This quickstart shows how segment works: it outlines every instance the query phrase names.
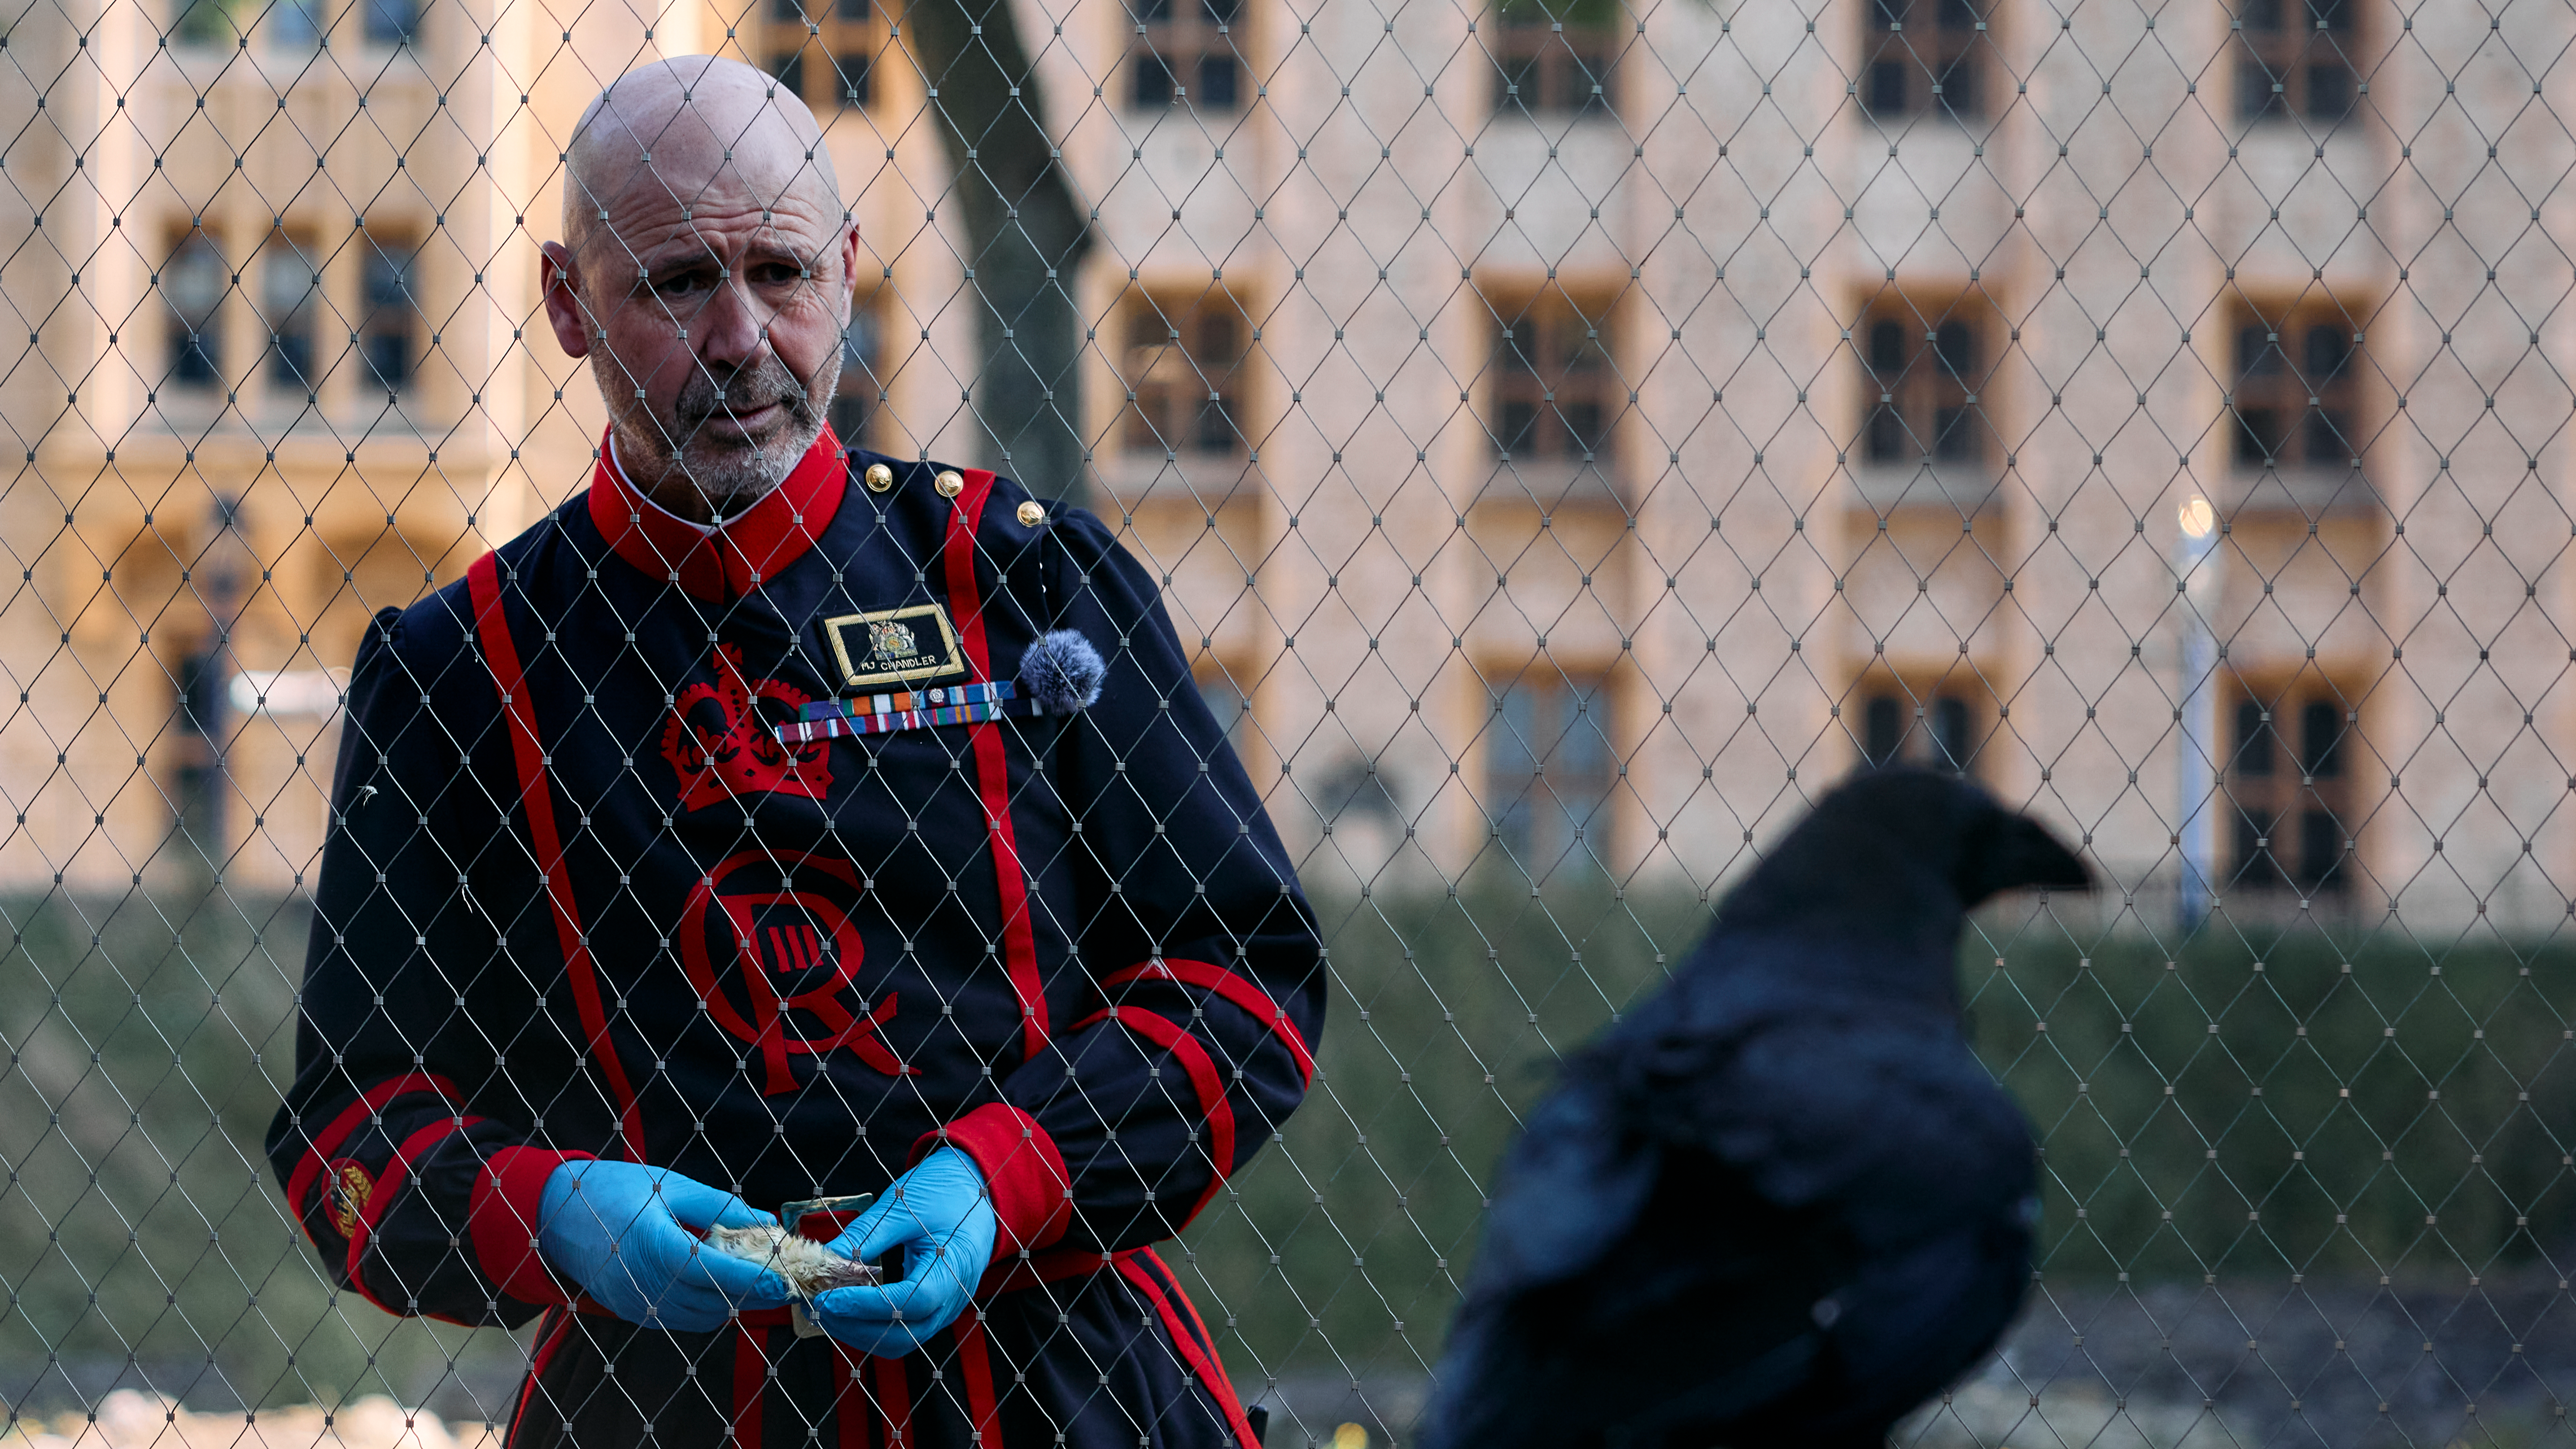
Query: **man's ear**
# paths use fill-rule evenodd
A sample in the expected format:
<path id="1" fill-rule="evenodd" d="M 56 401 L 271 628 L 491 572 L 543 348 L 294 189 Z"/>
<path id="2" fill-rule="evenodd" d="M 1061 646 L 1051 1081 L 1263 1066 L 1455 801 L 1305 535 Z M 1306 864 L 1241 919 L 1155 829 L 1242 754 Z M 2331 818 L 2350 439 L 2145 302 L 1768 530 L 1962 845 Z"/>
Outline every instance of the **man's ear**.
<path id="1" fill-rule="evenodd" d="M 855 304 L 857 259 L 859 251 L 860 227 L 854 219 L 846 228 L 839 241 L 844 282 L 844 311 L 845 325 L 851 307 Z"/>
<path id="2" fill-rule="evenodd" d="M 592 320 L 580 294 L 578 266 L 570 250 L 560 242 L 548 242 L 541 247 L 541 293 L 549 324 L 563 351 L 572 358 L 584 358 L 591 348 Z"/>

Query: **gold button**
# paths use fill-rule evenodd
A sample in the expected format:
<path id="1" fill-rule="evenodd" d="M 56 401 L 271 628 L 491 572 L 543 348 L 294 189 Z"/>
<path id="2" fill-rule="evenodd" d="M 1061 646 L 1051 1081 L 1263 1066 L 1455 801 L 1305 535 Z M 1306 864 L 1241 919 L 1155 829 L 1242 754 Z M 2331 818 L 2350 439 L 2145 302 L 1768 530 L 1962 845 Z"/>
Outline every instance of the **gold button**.
<path id="1" fill-rule="evenodd" d="M 867 466 L 863 476 L 866 486 L 872 491 L 883 493 L 891 489 L 895 479 L 889 465 L 879 463 Z"/>
<path id="2" fill-rule="evenodd" d="M 1043 504 L 1035 500 L 1028 500 L 1020 504 L 1016 513 L 1017 520 L 1023 527 L 1034 528 L 1040 525 L 1046 519 L 1046 511 Z"/>
<path id="3" fill-rule="evenodd" d="M 940 471 L 935 478 L 935 487 L 943 496 L 954 498 L 962 492 L 965 481 L 957 471 Z"/>

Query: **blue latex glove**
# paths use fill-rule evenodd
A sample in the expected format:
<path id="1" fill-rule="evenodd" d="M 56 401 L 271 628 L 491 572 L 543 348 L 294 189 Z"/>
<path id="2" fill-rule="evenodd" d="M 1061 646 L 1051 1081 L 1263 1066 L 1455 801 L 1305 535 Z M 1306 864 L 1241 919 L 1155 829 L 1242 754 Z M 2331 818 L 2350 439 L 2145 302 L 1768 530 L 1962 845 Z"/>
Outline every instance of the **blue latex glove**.
<path id="1" fill-rule="evenodd" d="M 698 1233 L 714 1226 L 741 1227 L 775 1222 L 774 1215 L 753 1209 L 738 1197 L 660 1168 L 607 1160 L 574 1160 L 557 1167 L 547 1178 L 540 1206 L 540 1250 L 555 1271 L 579 1284 L 593 1300 L 627 1321 L 685 1331 L 709 1332 L 727 1323 L 730 1309 L 776 1307 L 789 1302 L 789 1289 L 778 1273 L 702 1242 Z"/>
<path id="2" fill-rule="evenodd" d="M 913 1352 L 964 1312 L 992 1257 L 999 1224 L 983 1176 L 970 1155 L 952 1147 L 936 1150 L 902 1175 L 833 1242 L 831 1250 L 868 1263 L 897 1246 L 904 1248 L 904 1279 L 884 1286 L 839 1288 L 817 1296 L 810 1307 L 814 1317 L 834 1339 L 873 1355 L 895 1357 Z"/>

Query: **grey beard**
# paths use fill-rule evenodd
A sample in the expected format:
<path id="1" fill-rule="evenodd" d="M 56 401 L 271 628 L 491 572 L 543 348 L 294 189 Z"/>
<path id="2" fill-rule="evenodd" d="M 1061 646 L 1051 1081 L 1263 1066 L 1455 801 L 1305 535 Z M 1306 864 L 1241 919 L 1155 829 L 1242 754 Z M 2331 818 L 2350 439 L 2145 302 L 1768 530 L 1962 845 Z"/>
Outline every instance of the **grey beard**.
<path id="1" fill-rule="evenodd" d="M 821 434 L 826 411 L 819 401 L 834 396 L 841 372 L 841 348 L 834 347 L 810 387 L 801 387 L 774 353 L 721 381 L 726 400 L 717 401 L 718 379 L 701 370 L 683 388 L 675 408 L 677 418 L 669 428 L 634 403 L 613 363 L 601 350 L 592 352 L 593 370 L 605 398 L 630 397 L 624 406 L 612 408 L 611 426 L 628 479 L 652 495 L 666 479 L 679 478 L 707 504 L 711 520 L 723 521 L 747 509 L 779 485 Z M 783 398 L 790 422 L 775 443 L 762 446 L 716 446 L 704 434 L 702 424 L 731 406 L 754 408 Z"/>

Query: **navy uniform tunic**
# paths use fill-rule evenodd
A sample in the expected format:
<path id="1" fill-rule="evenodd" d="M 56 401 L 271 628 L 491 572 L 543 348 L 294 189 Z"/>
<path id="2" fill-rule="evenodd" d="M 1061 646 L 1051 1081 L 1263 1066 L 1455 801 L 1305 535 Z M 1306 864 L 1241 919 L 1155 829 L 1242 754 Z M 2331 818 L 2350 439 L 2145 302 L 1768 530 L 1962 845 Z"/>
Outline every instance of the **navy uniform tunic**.
<path id="1" fill-rule="evenodd" d="M 843 452 L 828 431 L 775 492 L 711 532 L 646 504 L 606 451 L 591 487 L 447 587 L 370 625 L 352 679 L 301 1009 L 297 1077 L 268 1138 L 288 1199 L 337 1279 L 391 1312 L 513 1327 L 544 1314 L 511 1443 L 864 1446 L 1215 1445 L 1248 1435 L 1210 1338 L 1151 1245 L 1189 1223 L 1302 1100 L 1325 1000 L 1315 923 L 1257 795 L 1196 688 L 1153 583 L 1089 513 L 1040 502 L 995 475 Z M 706 1336 L 637 1327 L 605 1315 L 552 1275 L 533 1246 L 544 1179 L 564 1159 L 588 1155 L 660 1164 L 761 1205 L 878 1190 L 942 1140 L 972 1154 L 988 1179 L 1001 1231 L 976 1305 L 918 1354 L 885 1360 L 793 1333 L 777 1309 Z M 1012 679 L 1034 638 L 1076 629 L 1109 664 L 1090 709 L 869 732 L 778 729 L 835 702 Z"/>

